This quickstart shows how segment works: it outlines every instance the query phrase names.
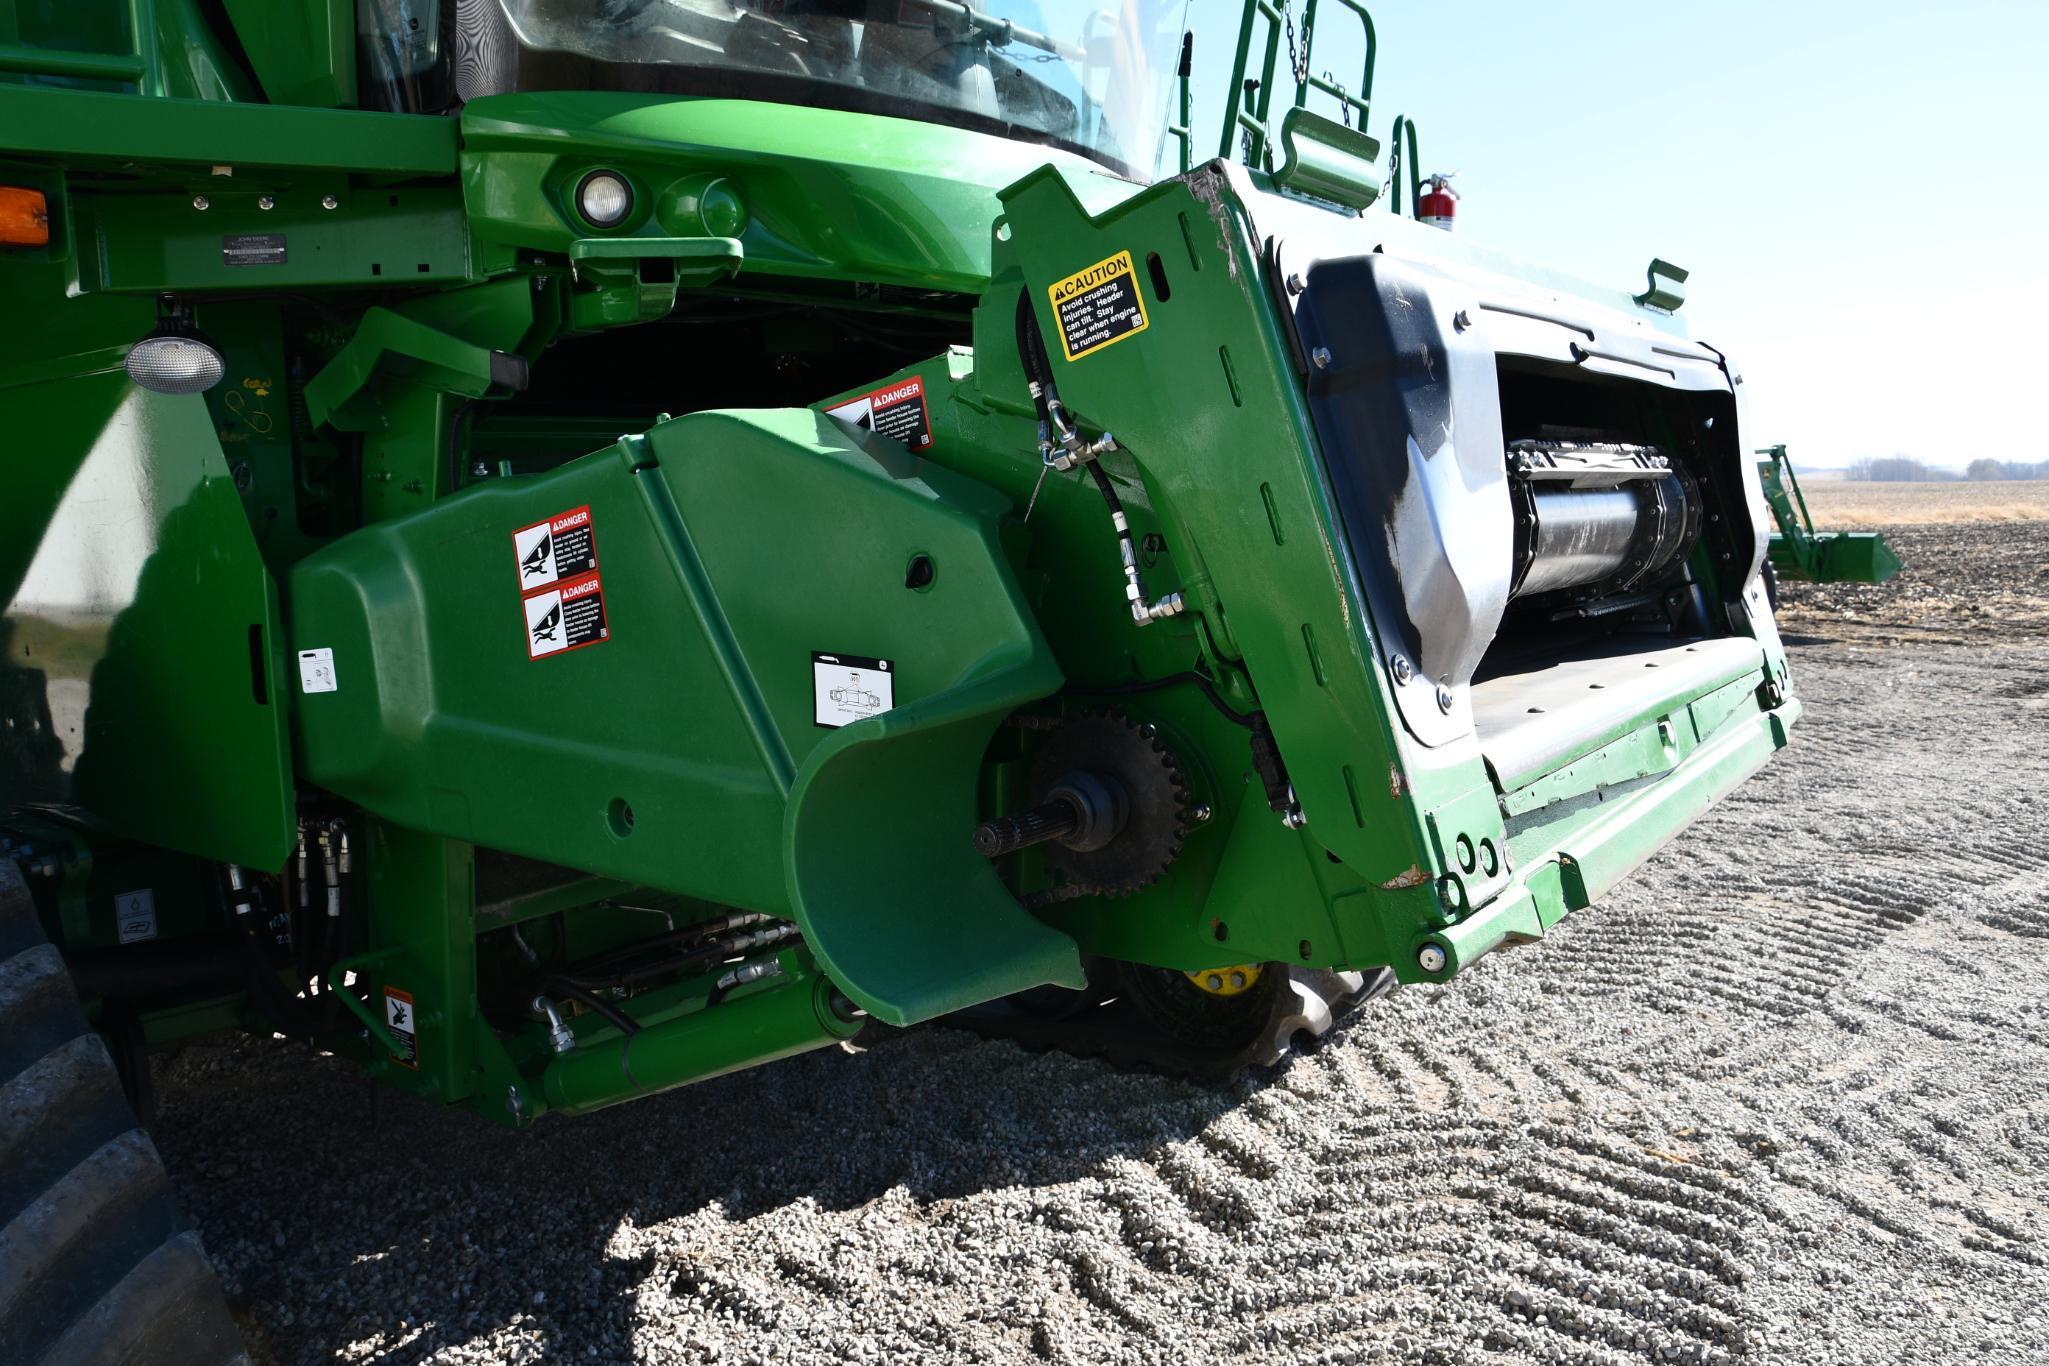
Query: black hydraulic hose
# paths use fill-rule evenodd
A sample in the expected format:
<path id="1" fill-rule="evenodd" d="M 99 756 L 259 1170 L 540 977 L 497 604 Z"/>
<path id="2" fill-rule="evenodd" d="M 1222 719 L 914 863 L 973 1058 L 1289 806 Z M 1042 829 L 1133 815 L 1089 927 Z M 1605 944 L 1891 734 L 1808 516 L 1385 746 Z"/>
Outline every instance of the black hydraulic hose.
<path id="1" fill-rule="evenodd" d="M 1229 722 L 1247 729 L 1255 729 L 1258 723 L 1252 715 L 1236 711 L 1222 699 L 1211 680 L 1203 674 L 1189 670 L 1146 681 L 1119 685 L 1087 686 L 1069 686 L 1065 691 L 1083 696 L 1125 696 L 1141 694 L 1187 684 L 1197 687 L 1212 706 Z"/>
<path id="2" fill-rule="evenodd" d="M 1016 342 L 1019 352 L 1021 366 L 1027 379 L 1038 420 L 1043 424 L 1049 420 L 1048 397 L 1053 391 L 1050 362 L 1031 304 L 1029 292 L 1020 291 L 1015 323 Z"/>

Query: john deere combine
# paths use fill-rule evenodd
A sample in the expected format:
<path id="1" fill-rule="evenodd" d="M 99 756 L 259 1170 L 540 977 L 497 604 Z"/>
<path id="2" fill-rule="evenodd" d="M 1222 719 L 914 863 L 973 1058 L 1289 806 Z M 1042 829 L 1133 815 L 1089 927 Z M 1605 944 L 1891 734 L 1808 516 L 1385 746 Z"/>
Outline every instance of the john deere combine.
<path id="1" fill-rule="evenodd" d="M 520 1127 L 836 1043 L 874 1019 L 900 1026 L 990 1007 L 1136 1060 L 1212 1072 L 1266 1061 L 1389 982 L 1437 983 L 1591 902 L 1782 746 L 1798 710 L 1759 580 L 1769 525 L 1740 433 L 1741 380 L 1676 320 L 1683 272 L 1656 262 L 1642 294 L 1584 286 L 1389 211 L 1369 120 L 1374 35 L 1353 0 L 1321 15 L 1364 30 L 1360 79 L 1315 75 L 1286 9 L 1247 0 L 1213 160 L 1197 162 L 1183 7 L 835 0 L 20 0 L 0 10 L 0 428 L 5 428 L 4 833 L 0 904 L 0 1357 L 67 1359 L 136 1339 L 154 1361 L 233 1348 L 135 1120 L 151 1047 L 236 1025 L 309 1039 L 398 1088 Z"/>

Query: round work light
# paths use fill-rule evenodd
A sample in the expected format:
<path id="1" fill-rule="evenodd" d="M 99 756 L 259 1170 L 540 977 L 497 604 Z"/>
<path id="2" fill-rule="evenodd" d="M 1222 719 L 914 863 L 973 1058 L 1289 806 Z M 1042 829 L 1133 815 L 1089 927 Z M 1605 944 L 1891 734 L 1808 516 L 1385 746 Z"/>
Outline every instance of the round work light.
<path id="1" fill-rule="evenodd" d="M 576 193 L 576 204 L 579 214 L 594 227 L 607 228 L 616 226 L 626 218 L 633 206 L 633 192 L 624 178 L 611 171 L 599 170 L 587 174 L 579 184 Z"/>

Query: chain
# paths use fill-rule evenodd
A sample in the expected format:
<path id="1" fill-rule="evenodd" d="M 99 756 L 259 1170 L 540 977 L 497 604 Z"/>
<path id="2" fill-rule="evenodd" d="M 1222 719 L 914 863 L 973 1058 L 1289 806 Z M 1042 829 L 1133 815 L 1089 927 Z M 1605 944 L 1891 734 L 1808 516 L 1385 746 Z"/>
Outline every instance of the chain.
<path id="1" fill-rule="evenodd" d="M 1305 22 L 1302 32 L 1299 50 L 1290 0 L 1284 0 L 1281 10 L 1285 31 L 1291 71 L 1298 89 L 1308 80 L 1312 31 L 1310 25 Z"/>

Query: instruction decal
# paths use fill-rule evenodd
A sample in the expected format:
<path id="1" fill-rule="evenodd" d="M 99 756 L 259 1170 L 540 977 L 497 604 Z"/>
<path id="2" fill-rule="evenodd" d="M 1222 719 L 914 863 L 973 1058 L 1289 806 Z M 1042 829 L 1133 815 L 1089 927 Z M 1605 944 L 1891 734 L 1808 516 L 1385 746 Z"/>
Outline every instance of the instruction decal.
<path id="1" fill-rule="evenodd" d="M 387 985 L 384 989 L 387 1030 L 403 1051 L 391 1055 L 392 1061 L 414 1070 L 418 1071 L 417 1032 L 414 999 L 410 993 Z"/>
<path id="2" fill-rule="evenodd" d="M 933 441 L 929 412 L 921 377 L 913 376 L 905 381 L 879 388 L 824 410 L 828 415 L 858 429 L 871 431 L 898 441 L 912 451 L 922 451 L 931 448 Z"/>
<path id="3" fill-rule="evenodd" d="M 250 266 L 283 265 L 287 263 L 287 237 L 280 233 L 264 234 L 229 234 L 221 237 L 222 264 L 229 267 Z"/>
<path id="4" fill-rule="evenodd" d="M 588 504 L 521 528 L 513 533 L 516 566 L 523 595 L 598 569 L 594 527 Z"/>
<path id="5" fill-rule="evenodd" d="M 1130 252 L 1126 250 L 1052 284 L 1048 292 L 1066 359 L 1071 362 L 1146 329 L 1149 323 Z"/>
<path id="6" fill-rule="evenodd" d="M 529 655 L 532 660 L 602 642 L 609 637 L 600 577 L 594 573 L 527 597 L 523 601 Z"/>
<path id="7" fill-rule="evenodd" d="M 894 661 L 849 654 L 812 652 L 815 725 L 825 728 L 837 728 L 889 711 L 894 705 Z"/>
<path id="8" fill-rule="evenodd" d="M 156 939 L 158 931 L 153 888 L 116 894 L 114 901 L 118 942 L 124 944 Z"/>
<path id="9" fill-rule="evenodd" d="M 332 648 L 321 647 L 299 651 L 297 655 L 302 693 L 308 694 L 336 692 L 338 688 Z"/>

